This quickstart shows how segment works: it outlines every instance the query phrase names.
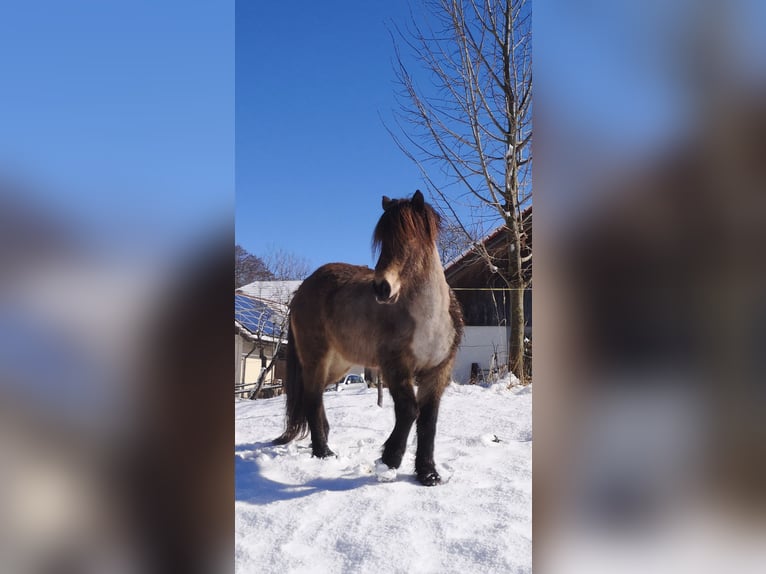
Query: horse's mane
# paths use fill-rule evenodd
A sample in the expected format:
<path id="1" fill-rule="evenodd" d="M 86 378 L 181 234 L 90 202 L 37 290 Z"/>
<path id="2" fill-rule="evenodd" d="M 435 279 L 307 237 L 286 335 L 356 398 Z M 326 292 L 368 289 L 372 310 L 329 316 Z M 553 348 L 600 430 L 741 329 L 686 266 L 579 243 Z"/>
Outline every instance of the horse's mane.
<path id="1" fill-rule="evenodd" d="M 437 239 L 441 224 L 441 219 L 438 213 L 427 203 L 417 206 L 409 199 L 399 199 L 392 202 L 381 217 L 374 230 L 372 243 L 374 252 L 379 253 L 383 245 L 384 241 L 388 241 L 389 248 L 398 254 L 405 249 L 411 249 L 413 242 L 421 245 L 426 251 L 430 252 L 432 246 Z"/>

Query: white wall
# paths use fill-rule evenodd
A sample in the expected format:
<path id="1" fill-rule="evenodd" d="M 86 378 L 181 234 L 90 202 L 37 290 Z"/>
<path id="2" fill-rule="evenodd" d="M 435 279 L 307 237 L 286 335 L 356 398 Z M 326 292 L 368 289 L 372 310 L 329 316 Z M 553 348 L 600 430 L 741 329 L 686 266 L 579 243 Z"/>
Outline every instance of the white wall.
<path id="1" fill-rule="evenodd" d="M 251 341 L 243 340 L 240 355 L 240 368 L 238 374 L 239 378 L 236 382 L 255 383 L 260 375 L 262 367 L 262 363 L 258 347 Z M 275 347 L 274 343 L 264 342 L 264 354 L 269 362 L 272 358 L 274 353 Z M 274 383 L 274 378 L 275 370 L 271 369 L 264 380 L 264 384 L 270 385 Z M 243 368 L 244 370 L 244 381 L 241 380 Z"/>
<path id="2" fill-rule="evenodd" d="M 453 379 L 458 382 L 463 383 L 469 382 L 471 365 L 473 362 L 479 363 L 480 369 L 488 369 L 496 345 L 498 357 L 498 364 L 507 363 L 508 355 L 508 344 L 510 333 L 510 327 L 501 326 L 487 327 L 477 327 L 465 326 L 463 339 L 457 353 L 455 364 L 453 370 Z"/>
<path id="3" fill-rule="evenodd" d="M 234 347 L 235 361 L 235 374 L 234 383 L 238 385 L 241 381 L 241 368 L 242 364 L 243 344 L 243 338 L 236 334 L 234 335 L 235 343 Z"/>

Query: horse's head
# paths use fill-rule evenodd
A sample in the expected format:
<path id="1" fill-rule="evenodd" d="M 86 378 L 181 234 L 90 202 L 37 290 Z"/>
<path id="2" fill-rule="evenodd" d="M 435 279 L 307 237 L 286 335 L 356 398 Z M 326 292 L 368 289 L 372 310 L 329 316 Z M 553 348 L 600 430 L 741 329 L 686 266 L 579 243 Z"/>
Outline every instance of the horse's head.
<path id="1" fill-rule="evenodd" d="M 423 194 L 417 190 L 411 199 L 391 199 L 386 196 L 382 198 L 383 213 L 374 231 L 373 244 L 379 254 L 374 276 L 373 287 L 377 301 L 381 303 L 396 303 L 405 282 L 415 282 L 426 271 L 436 254 L 436 241 L 438 236 L 440 221 L 439 215 L 424 200 Z"/>

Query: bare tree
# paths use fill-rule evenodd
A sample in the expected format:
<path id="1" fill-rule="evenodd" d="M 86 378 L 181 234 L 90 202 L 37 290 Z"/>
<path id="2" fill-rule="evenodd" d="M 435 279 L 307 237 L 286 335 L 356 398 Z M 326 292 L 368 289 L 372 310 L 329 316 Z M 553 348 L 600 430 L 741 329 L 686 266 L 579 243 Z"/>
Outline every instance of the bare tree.
<path id="1" fill-rule="evenodd" d="M 257 280 L 273 280 L 274 276 L 262 259 L 257 256 L 252 254 L 239 245 L 235 245 L 235 289 Z"/>
<path id="2" fill-rule="evenodd" d="M 266 264 L 273 275 L 273 279 L 282 281 L 291 280 L 301 280 L 306 278 L 312 270 L 310 262 L 304 257 L 274 246 L 270 246 L 267 253 L 264 257 Z"/>
<path id="3" fill-rule="evenodd" d="M 268 363 L 264 365 L 265 360 L 262 360 L 262 368 L 254 387 L 249 393 L 248 398 L 252 400 L 256 399 L 262 388 L 269 372 L 274 368 L 284 341 L 287 339 L 287 335 L 288 321 L 286 315 L 280 319 L 278 335 L 275 338 L 275 344 L 271 359 Z M 261 348 L 261 354 L 263 353 Z"/>
<path id="4" fill-rule="evenodd" d="M 411 25 L 404 30 L 395 27 L 396 71 L 401 91 L 398 95 L 400 107 L 396 115 L 397 131 L 389 130 L 401 150 L 418 165 L 436 206 L 450 223 L 450 229 L 460 231 L 493 271 L 499 271 L 509 291 L 511 314 L 511 332 L 509 344 L 509 369 L 522 381 L 526 380 L 524 364 L 524 290 L 530 285 L 522 270 L 532 256 L 525 237 L 527 226 L 523 218 L 524 208 L 531 203 L 532 126 L 531 3 L 521 0 L 424 0 L 425 13 L 421 18 L 413 14 Z M 508 234 L 508 262 L 502 266 L 475 240 L 500 224 Z M 426 72 L 421 83 L 410 71 L 406 61 L 413 61 Z"/>
<path id="5" fill-rule="evenodd" d="M 438 248 L 442 264 L 446 266 L 449 262 L 453 261 L 468 251 L 471 247 L 471 238 L 461 229 L 459 225 L 447 220 L 443 226 L 438 241 Z"/>

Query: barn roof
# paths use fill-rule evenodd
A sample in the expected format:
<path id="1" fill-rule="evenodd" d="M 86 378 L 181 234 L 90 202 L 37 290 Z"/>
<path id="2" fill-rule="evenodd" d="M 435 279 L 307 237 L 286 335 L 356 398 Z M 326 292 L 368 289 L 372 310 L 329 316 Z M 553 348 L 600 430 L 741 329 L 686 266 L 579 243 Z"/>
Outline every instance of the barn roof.
<path id="1" fill-rule="evenodd" d="M 472 282 L 485 283 L 491 274 L 486 262 L 482 259 L 473 245 L 457 257 L 445 265 L 445 275 L 451 286 L 454 281 L 468 280 Z M 496 266 L 504 268 L 508 266 L 506 249 L 508 238 L 505 226 L 501 225 L 477 242 L 485 247 L 487 251 L 495 260 Z M 524 245 L 522 249 L 531 249 L 532 243 L 532 208 L 530 204 L 522 213 L 522 220 L 525 233 L 523 237 Z M 531 269 L 531 264 L 524 264 L 527 269 Z"/>

